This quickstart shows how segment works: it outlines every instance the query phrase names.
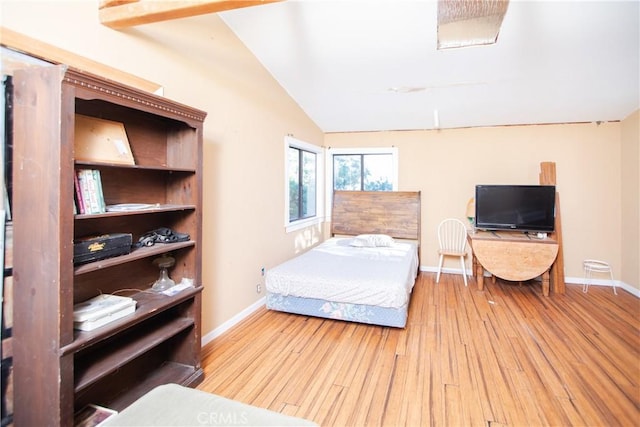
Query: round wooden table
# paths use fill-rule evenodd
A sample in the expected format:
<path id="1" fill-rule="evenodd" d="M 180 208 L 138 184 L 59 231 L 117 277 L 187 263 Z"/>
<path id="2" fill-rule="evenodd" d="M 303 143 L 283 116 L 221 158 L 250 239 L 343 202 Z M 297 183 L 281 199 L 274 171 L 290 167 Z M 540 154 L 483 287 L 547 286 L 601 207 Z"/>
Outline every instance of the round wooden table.
<path id="1" fill-rule="evenodd" d="M 473 264 L 479 291 L 484 288 L 484 270 L 495 276 L 508 281 L 525 281 L 542 276 L 543 295 L 549 296 L 549 271 L 557 256 L 559 247 L 557 241 L 547 238 L 541 239 L 519 232 L 477 232 L 468 234 L 468 238 L 473 254 Z"/>

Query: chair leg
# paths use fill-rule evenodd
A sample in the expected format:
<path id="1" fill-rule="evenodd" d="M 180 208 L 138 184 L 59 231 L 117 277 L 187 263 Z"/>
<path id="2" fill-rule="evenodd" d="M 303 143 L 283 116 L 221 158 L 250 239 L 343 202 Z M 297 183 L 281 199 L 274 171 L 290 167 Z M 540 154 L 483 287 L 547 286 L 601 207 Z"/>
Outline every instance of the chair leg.
<path id="1" fill-rule="evenodd" d="M 443 263 L 444 255 L 441 254 L 439 260 L 439 262 L 437 274 L 436 283 L 439 283 L 440 276 Z"/>
<path id="2" fill-rule="evenodd" d="M 613 289 L 614 295 L 618 295 L 617 293 L 615 281 L 614 282 L 613 276 L 612 269 L 609 269 L 610 279 L 611 277 L 611 282 L 613 286 Z"/>
<path id="3" fill-rule="evenodd" d="M 583 289 L 582 289 L 584 294 L 588 292 L 589 285 L 588 280 L 590 280 L 590 273 L 587 267 L 584 271 Z"/>
<path id="4" fill-rule="evenodd" d="M 469 286 L 468 285 L 467 280 L 466 268 L 465 267 L 464 257 L 461 256 L 460 259 L 463 275 L 465 287 Z"/>

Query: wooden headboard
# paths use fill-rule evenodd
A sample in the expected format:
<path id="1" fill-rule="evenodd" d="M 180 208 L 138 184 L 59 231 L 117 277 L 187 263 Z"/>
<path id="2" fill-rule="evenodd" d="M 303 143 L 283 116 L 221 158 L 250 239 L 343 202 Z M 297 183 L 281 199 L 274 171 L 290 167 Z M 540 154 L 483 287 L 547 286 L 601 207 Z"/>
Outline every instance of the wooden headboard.
<path id="1" fill-rule="evenodd" d="M 358 191 L 335 191 L 333 197 L 331 235 L 387 234 L 395 238 L 420 240 L 421 206 L 421 197 L 420 192 Z"/>

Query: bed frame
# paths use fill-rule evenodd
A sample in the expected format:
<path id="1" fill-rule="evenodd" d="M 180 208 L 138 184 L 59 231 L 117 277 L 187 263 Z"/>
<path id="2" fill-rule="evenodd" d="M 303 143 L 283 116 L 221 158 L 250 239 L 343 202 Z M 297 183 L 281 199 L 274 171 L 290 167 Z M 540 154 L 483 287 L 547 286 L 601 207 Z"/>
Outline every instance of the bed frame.
<path id="1" fill-rule="evenodd" d="M 414 240 L 418 242 L 418 255 L 420 249 L 421 197 L 420 192 L 378 192 L 356 191 L 335 191 L 333 200 L 331 236 L 355 236 L 361 234 L 387 234 L 394 238 Z M 341 303 L 317 299 L 281 295 L 267 292 L 267 308 L 292 313 L 401 328 L 405 326 L 408 313 L 408 304 L 404 307 L 397 309 L 358 304 Z"/>
<path id="2" fill-rule="evenodd" d="M 421 235 L 420 229 L 421 217 L 421 192 L 356 191 L 335 191 L 333 197 L 332 221 L 331 226 L 331 235 L 387 234 L 394 238 L 415 240 L 420 241 Z"/>

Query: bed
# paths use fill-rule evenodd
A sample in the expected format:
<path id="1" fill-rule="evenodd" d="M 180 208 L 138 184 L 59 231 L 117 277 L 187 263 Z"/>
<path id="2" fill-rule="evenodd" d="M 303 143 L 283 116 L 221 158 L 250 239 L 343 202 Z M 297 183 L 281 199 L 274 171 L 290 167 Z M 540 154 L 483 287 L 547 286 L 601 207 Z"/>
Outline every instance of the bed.
<path id="1" fill-rule="evenodd" d="M 304 315 L 402 328 L 406 323 L 411 294 L 419 268 L 421 192 L 382 192 L 334 191 L 330 238 L 310 250 L 267 271 L 265 278 L 266 296 L 266 305 L 268 309 Z"/>

